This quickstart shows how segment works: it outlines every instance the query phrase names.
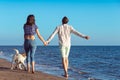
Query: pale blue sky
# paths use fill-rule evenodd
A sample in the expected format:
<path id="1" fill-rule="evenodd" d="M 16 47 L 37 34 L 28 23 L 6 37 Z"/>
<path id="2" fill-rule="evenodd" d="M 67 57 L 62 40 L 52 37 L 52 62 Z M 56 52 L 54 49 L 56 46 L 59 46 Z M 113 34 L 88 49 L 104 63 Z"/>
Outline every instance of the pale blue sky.
<path id="1" fill-rule="evenodd" d="M 56 26 L 61 24 L 61 20 L 63 16 L 67 16 L 69 19 L 69 24 L 73 26 L 74 28 L 82 33 L 90 36 L 91 38 L 89 41 L 85 40 L 76 36 L 72 35 L 72 45 L 120 45 L 120 1 L 118 0 L 0 0 L 0 24 L 1 22 L 0 29 L 0 45 L 23 45 L 24 40 L 23 37 L 23 25 L 26 21 L 27 16 L 30 14 L 34 14 L 36 18 L 36 23 L 38 26 L 41 34 L 45 39 L 46 40 L 50 35 L 52 33 Z M 58 43 L 58 41 L 57 34 L 54 39 L 51 41 L 50 45 L 57 45 Z M 36 40 L 38 45 L 43 45 L 40 40 L 36 37 L 37 38 Z"/>

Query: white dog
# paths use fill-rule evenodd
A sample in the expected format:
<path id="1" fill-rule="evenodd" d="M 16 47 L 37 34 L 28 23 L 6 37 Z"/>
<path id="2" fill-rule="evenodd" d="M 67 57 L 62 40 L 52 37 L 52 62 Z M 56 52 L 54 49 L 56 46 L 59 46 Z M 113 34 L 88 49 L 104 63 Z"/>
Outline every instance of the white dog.
<path id="1" fill-rule="evenodd" d="M 26 58 L 26 54 L 25 53 L 21 54 L 19 52 L 17 49 L 13 49 L 16 51 L 16 54 L 14 54 L 12 59 L 11 68 L 12 70 L 16 68 L 20 69 L 21 70 L 24 68 L 26 71 L 25 62 Z M 23 67 L 22 68 L 22 66 L 23 66 Z"/>

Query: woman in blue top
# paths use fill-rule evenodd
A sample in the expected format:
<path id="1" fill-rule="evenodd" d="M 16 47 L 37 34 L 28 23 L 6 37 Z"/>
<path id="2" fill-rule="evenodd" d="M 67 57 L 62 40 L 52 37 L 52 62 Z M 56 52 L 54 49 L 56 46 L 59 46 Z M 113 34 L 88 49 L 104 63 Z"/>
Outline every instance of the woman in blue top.
<path id="1" fill-rule="evenodd" d="M 34 67 L 35 63 L 34 56 L 36 49 L 35 35 L 36 33 L 38 37 L 44 44 L 45 45 L 46 45 L 45 41 L 41 35 L 40 35 L 37 25 L 35 23 L 35 19 L 34 15 L 29 15 L 27 18 L 27 20 L 25 24 L 24 25 L 24 47 L 27 57 L 26 62 L 27 60 L 27 71 L 30 72 L 30 64 L 32 64 L 32 72 L 33 74 L 35 70 Z"/>

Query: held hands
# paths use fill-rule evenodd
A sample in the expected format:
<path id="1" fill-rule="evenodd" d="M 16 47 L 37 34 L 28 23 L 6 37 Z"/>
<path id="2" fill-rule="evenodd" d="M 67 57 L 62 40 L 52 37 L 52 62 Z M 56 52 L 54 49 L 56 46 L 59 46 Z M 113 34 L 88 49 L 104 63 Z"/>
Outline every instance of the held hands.
<path id="1" fill-rule="evenodd" d="M 85 40 L 86 38 L 87 40 L 91 38 L 89 36 L 85 36 Z"/>
<path id="2" fill-rule="evenodd" d="M 45 46 L 49 45 L 45 42 L 43 42 L 44 46 Z"/>
<path id="3" fill-rule="evenodd" d="M 44 44 L 44 46 L 47 46 L 48 45 L 48 41 L 45 41 Z"/>

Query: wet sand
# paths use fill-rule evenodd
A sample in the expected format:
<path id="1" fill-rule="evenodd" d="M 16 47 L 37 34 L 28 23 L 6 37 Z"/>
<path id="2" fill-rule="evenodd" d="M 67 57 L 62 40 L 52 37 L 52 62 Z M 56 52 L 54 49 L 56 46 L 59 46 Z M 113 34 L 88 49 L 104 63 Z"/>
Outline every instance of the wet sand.
<path id="1" fill-rule="evenodd" d="M 27 71 L 17 70 L 10 70 L 11 63 L 3 59 L 0 59 L 0 80 L 67 80 L 65 78 L 59 77 L 52 75 L 44 73 L 39 71 L 40 72 L 36 71 L 38 72 L 35 72 L 35 74 L 25 72 Z"/>

